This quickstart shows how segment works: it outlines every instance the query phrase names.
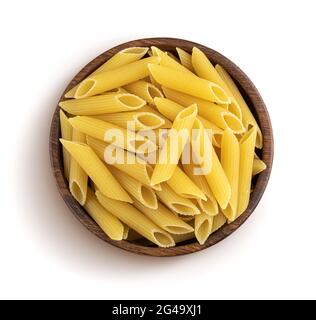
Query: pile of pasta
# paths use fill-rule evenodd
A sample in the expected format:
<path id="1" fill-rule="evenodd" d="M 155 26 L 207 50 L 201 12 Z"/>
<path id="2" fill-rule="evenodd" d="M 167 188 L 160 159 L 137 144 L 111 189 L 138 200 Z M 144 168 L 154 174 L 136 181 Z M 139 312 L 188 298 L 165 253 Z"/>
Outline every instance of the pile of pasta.
<path id="1" fill-rule="evenodd" d="M 246 210 L 250 198 L 252 177 L 267 168 L 256 154 L 256 148 L 262 149 L 262 133 L 255 119 L 230 75 L 219 65 L 214 66 L 200 49 L 194 47 L 190 53 L 176 47 L 178 56 L 155 47 L 131 47 L 117 53 L 76 86 L 66 93 L 64 101 L 60 102 L 61 141 L 63 149 L 64 173 L 69 183 L 70 192 L 108 237 L 116 241 L 125 240 L 134 241 L 145 238 L 149 245 L 156 245 L 160 247 L 171 247 L 183 241 L 195 238 L 203 245 L 210 235 L 224 225 L 235 220 Z M 210 170 L 204 172 L 201 164 L 202 174 L 195 174 L 196 164 L 181 162 L 184 145 L 175 152 L 172 148 L 172 140 L 180 138 L 168 133 L 173 129 L 177 132 L 184 128 L 191 132 L 196 128 L 198 135 L 188 135 L 185 142 L 197 151 L 198 142 L 203 141 L 203 159 L 211 165 Z M 164 143 L 158 144 L 141 133 L 149 129 L 157 133 L 164 128 Z M 114 161 L 106 150 L 112 143 L 120 151 L 124 161 Z M 165 159 L 151 164 L 146 157 L 152 152 Z M 113 137 L 107 133 L 113 129 L 118 130 L 124 138 L 113 142 Z M 127 160 L 131 155 L 138 159 L 132 163 Z M 176 162 L 169 161 L 168 152 L 175 158 Z M 145 142 L 147 151 L 139 151 Z M 128 126 L 131 121 L 134 125 L 135 132 Z"/>

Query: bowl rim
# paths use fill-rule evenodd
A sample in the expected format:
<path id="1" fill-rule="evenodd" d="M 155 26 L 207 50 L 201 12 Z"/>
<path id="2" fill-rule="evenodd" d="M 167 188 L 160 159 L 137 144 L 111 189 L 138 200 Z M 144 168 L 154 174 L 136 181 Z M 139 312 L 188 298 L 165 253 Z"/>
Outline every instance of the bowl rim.
<path id="1" fill-rule="evenodd" d="M 266 188 L 272 170 L 274 148 L 272 127 L 270 118 L 264 102 L 258 90 L 246 74 L 241 69 L 225 56 L 214 50 L 198 43 L 187 40 L 175 38 L 156 38 L 146 38 L 129 41 L 116 46 L 104 52 L 91 61 L 77 73 L 67 86 L 57 103 L 64 99 L 64 94 L 87 76 L 117 52 L 128 47 L 146 47 L 155 46 L 174 49 L 178 47 L 186 51 L 190 50 L 195 46 L 202 50 L 209 58 L 212 62 L 221 64 L 231 76 L 241 90 L 262 131 L 263 139 L 262 160 L 266 163 L 267 167 L 263 172 L 259 174 L 246 211 L 237 219 L 233 222 L 225 225 L 211 235 L 202 246 L 197 241 L 169 248 L 148 247 L 125 240 L 117 241 L 112 240 L 106 235 L 72 196 L 69 190 L 67 181 L 63 172 L 62 151 L 61 145 L 59 141 L 60 133 L 59 112 L 60 108 L 58 103 L 52 118 L 49 140 L 49 151 L 52 171 L 55 178 L 58 189 L 63 199 L 76 218 L 90 231 L 101 239 L 117 247 L 133 253 L 152 256 L 162 256 L 166 257 L 175 256 L 197 252 L 214 245 L 228 236 L 238 229 L 249 217 L 257 206 Z"/>

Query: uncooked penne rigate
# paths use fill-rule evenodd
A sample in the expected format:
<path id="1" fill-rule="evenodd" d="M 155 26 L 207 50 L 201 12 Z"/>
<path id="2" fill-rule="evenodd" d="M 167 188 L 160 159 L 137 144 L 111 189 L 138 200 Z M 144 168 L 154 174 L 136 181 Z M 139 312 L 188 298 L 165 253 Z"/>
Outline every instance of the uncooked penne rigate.
<path id="1" fill-rule="evenodd" d="M 222 66 L 213 65 L 202 50 L 195 48 L 190 52 L 181 48 L 166 51 L 154 46 L 150 48 L 132 47 L 121 50 L 65 94 L 65 99 L 59 103 L 64 176 L 68 180 L 70 193 L 108 237 L 115 241 L 140 241 L 145 244 L 168 248 L 195 239 L 201 246 L 208 241 L 209 237 L 227 223 L 231 223 L 247 210 L 256 176 L 266 169 L 266 164 L 258 157 L 256 148 L 263 148 L 261 129 L 234 81 Z"/>

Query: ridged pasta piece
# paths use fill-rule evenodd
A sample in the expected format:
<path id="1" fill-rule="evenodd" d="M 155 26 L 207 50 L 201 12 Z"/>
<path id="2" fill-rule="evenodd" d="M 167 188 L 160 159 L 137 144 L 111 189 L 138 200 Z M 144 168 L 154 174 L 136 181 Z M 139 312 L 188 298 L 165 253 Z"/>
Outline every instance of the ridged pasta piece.
<path id="1" fill-rule="evenodd" d="M 127 93 L 112 93 L 110 94 L 105 94 L 87 98 L 81 99 L 76 99 L 66 100 L 59 103 L 59 106 L 70 114 L 82 116 L 98 115 L 103 114 L 119 112 L 134 111 L 146 105 L 146 101 L 137 96 L 133 94 Z"/>
<path id="2" fill-rule="evenodd" d="M 120 185 L 110 172 L 104 163 L 103 163 L 89 146 L 85 144 L 60 139 L 61 143 L 68 151 L 71 155 L 78 163 L 91 179 L 95 184 L 100 191 L 104 194 L 111 198 L 122 201 L 132 202 L 132 200 L 124 189 Z"/>
<path id="3" fill-rule="evenodd" d="M 153 185 L 157 184 L 161 182 L 169 180 L 173 174 L 177 166 L 180 157 L 187 141 L 188 141 L 192 126 L 197 114 L 197 105 L 192 105 L 179 112 L 174 120 L 171 130 L 172 130 L 168 135 L 167 139 L 160 152 L 158 162 L 155 166 L 151 181 Z"/>
<path id="4" fill-rule="evenodd" d="M 170 209 L 179 214 L 190 216 L 200 214 L 200 210 L 195 206 L 193 202 L 186 198 L 184 198 L 174 192 L 166 183 L 162 183 L 161 185 L 162 189 L 161 191 L 156 191 L 156 193 L 161 201 L 162 202 Z"/>
<path id="5" fill-rule="evenodd" d="M 84 205 L 87 195 L 88 177 L 85 171 L 81 167 L 74 157 L 71 157 L 70 165 L 69 182 L 69 188 L 72 195 L 80 204 L 80 205 Z M 86 141 L 86 136 L 75 129 L 73 129 L 72 134 L 72 142 L 85 143 Z"/>
<path id="6" fill-rule="evenodd" d="M 229 88 L 238 104 L 240 106 L 242 114 L 242 121 L 247 131 L 251 125 L 257 128 L 256 145 L 257 148 L 261 149 L 263 145 L 263 142 L 262 133 L 253 115 L 244 99 L 239 91 L 238 87 L 236 85 L 233 80 L 223 67 L 217 64 L 215 67 L 216 70 Z"/>
<path id="7" fill-rule="evenodd" d="M 173 52 L 168 51 L 164 51 L 169 57 L 173 59 L 178 63 L 180 63 L 180 62 L 179 58 L 172 53 Z"/>
<path id="8" fill-rule="evenodd" d="M 148 76 L 149 74 L 148 64 L 154 65 L 160 62 L 160 57 L 149 57 L 120 67 L 116 69 L 109 71 L 104 72 L 94 75 L 88 77 L 80 83 L 78 87 L 75 92 L 74 96 L 76 99 L 83 98 L 91 96 L 105 92 L 128 84 L 144 78 Z"/>
<path id="9" fill-rule="evenodd" d="M 153 76 L 155 80 L 163 86 L 201 98 L 210 101 L 220 103 L 230 103 L 230 98 L 227 96 L 222 88 L 216 84 L 206 80 L 198 77 L 194 74 L 188 73 L 159 65 L 149 63 L 148 67 L 152 76 Z"/>
<path id="10" fill-rule="evenodd" d="M 222 88 L 229 97 L 231 99 L 231 103 L 225 105 L 226 109 L 227 109 L 234 114 L 240 119 L 242 119 L 242 115 L 240 107 L 226 84 L 222 79 L 210 61 L 204 53 L 198 48 L 194 47 L 192 51 L 192 64 L 197 75 L 202 78 L 208 80 L 217 84 Z"/>
<path id="11" fill-rule="evenodd" d="M 192 59 L 191 54 L 182 49 L 177 47 L 176 49 L 181 63 L 183 66 L 192 72 L 194 72 L 194 69 L 192 63 Z"/>
<path id="12" fill-rule="evenodd" d="M 195 233 L 193 232 L 189 232 L 191 233 L 181 234 L 173 234 L 172 236 L 176 244 L 195 238 Z"/>
<path id="13" fill-rule="evenodd" d="M 108 166 L 111 172 L 123 188 L 131 195 L 145 206 L 152 209 L 157 209 L 158 205 L 157 196 L 152 188 L 143 184 L 139 181 L 133 178 L 127 174 L 121 171 L 113 166 Z"/>
<path id="14" fill-rule="evenodd" d="M 170 120 L 173 121 L 178 113 L 185 108 L 185 107 L 175 102 L 170 98 L 171 99 L 161 98 L 155 98 L 154 101 L 158 111 Z M 217 126 L 205 119 L 200 116 L 196 116 L 202 123 L 205 129 L 208 129 L 212 131 L 212 142 L 215 146 L 220 147 L 221 145 L 221 137 L 223 133 L 223 130 L 217 127 Z M 169 89 L 164 87 L 163 86 L 163 91 L 166 96 L 168 96 Z"/>
<path id="15" fill-rule="evenodd" d="M 216 125 L 218 127 L 222 129 L 230 128 L 234 133 L 242 133 L 246 131 L 240 119 L 234 114 L 230 112 L 224 108 L 214 103 L 201 99 L 171 89 L 165 88 L 164 92 L 167 98 L 185 107 L 190 105 L 196 103 L 198 107 L 198 114 L 205 119 Z"/>
<path id="16" fill-rule="evenodd" d="M 153 142 L 138 134 L 134 132 L 125 129 L 108 122 L 97 119 L 92 117 L 82 116 L 77 116 L 69 120 L 72 126 L 76 129 L 85 134 L 95 138 L 112 144 L 118 147 L 123 148 L 132 152 L 138 152 L 142 153 L 155 151 L 157 147 Z"/>
<path id="17" fill-rule="evenodd" d="M 163 95 L 159 88 L 158 88 L 154 85 L 153 84 L 143 80 L 139 80 L 139 81 L 134 82 L 124 87 L 127 91 L 140 97 L 146 101 L 147 103 L 152 104 L 154 103 L 154 98 L 157 97 L 163 97 Z"/>
<path id="18" fill-rule="evenodd" d="M 205 200 L 207 199 L 206 197 L 199 187 L 177 166 L 173 174 L 169 180 L 167 180 L 167 183 L 176 193 L 185 198 L 201 199 Z"/>
<path id="19" fill-rule="evenodd" d="M 61 133 L 61 137 L 66 140 L 71 140 L 72 138 L 72 127 L 67 117 L 64 112 L 60 109 L 60 123 Z M 62 146 L 63 158 L 63 162 L 64 174 L 67 180 L 69 181 L 69 177 L 70 165 L 71 157 L 68 151 L 63 147 Z"/>
<path id="20" fill-rule="evenodd" d="M 192 163 L 188 163 L 190 164 L 184 164 L 182 165 L 185 172 L 190 178 L 202 191 L 206 196 L 206 200 L 201 199 L 197 199 L 198 204 L 201 210 L 205 213 L 211 216 L 213 216 L 217 215 L 219 211 L 217 202 L 206 180 L 204 175 L 198 175 L 194 174 L 194 169 L 196 166 Z"/>
<path id="21" fill-rule="evenodd" d="M 103 207 L 104 207 L 128 226 L 136 231 L 147 239 L 154 243 L 160 247 L 170 247 L 175 245 L 174 241 L 170 234 L 158 227 L 154 223 L 138 210 L 136 208 L 129 204 L 111 199 L 105 196 L 97 190 L 96 194 L 97 198 Z"/>
<path id="22" fill-rule="evenodd" d="M 214 218 L 204 213 L 198 214 L 200 215 L 195 216 L 195 226 L 194 228 L 195 236 L 198 241 L 201 245 L 205 243 L 212 231 L 213 220 Z"/>
<path id="23" fill-rule="evenodd" d="M 160 116 L 153 112 L 135 111 L 137 112 L 130 112 L 116 113 L 100 115 L 94 118 L 108 122 L 127 129 L 131 126 L 133 127 L 130 129 L 140 130 L 150 130 L 158 128 L 165 127 L 166 122 L 164 118 Z"/>
<path id="24" fill-rule="evenodd" d="M 193 228 L 179 218 L 162 204 L 158 202 L 158 209 L 151 209 L 145 206 L 140 202 L 134 199 L 133 205 L 140 211 L 161 228 L 166 231 L 172 234 L 182 234 L 187 233 L 193 231 Z"/>
<path id="25" fill-rule="evenodd" d="M 204 174 L 208 184 L 213 194 L 219 205 L 222 209 L 226 208 L 229 202 L 231 195 L 231 188 L 228 180 L 220 162 L 216 153 L 212 145 L 210 148 L 210 153 L 204 152 L 204 160 L 202 161 L 207 161 L 206 166 L 204 162 L 202 167 L 200 166 Z M 195 155 L 197 154 L 196 148 L 200 143 L 197 141 L 206 135 L 204 133 L 204 128 L 201 122 L 197 118 L 193 126 L 200 129 L 200 135 L 192 136 L 191 141 L 192 148 Z M 210 171 L 208 163 L 211 163 L 211 169 Z M 208 155 L 211 159 L 206 159 Z"/>
<path id="26" fill-rule="evenodd" d="M 246 209 L 249 203 L 251 185 L 253 164 L 255 151 L 255 145 L 257 133 L 257 127 L 252 127 L 242 138 L 239 142 L 240 146 L 240 160 L 239 175 L 238 198 L 237 217 L 241 215 Z"/>
<path id="27" fill-rule="evenodd" d="M 123 172 L 127 173 L 130 176 L 144 184 L 153 188 L 157 190 L 161 190 L 161 185 L 151 186 L 150 182 L 153 170 L 151 166 L 142 159 L 133 154 L 128 152 L 129 151 L 122 150 L 123 156 L 120 162 L 112 162 L 108 155 L 105 151 L 105 147 L 110 146 L 104 142 L 89 136 L 88 135 L 87 140 L 88 145 L 94 150 L 98 157 L 107 163 L 111 163 L 111 165 Z"/>
<path id="28" fill-rule="evenodd" d="M 258 174 L 265 170 L 266 168 L 266 164 L 260 159 L 254 159 L 252 173 L 253 176 Z"/>
<path id="29" fill-rule="evenodd" d="M 168 55 L 168 53 L 164 52 L 158 48 L 156 47 L 151 47 L 152 51 L 156 54 L 154 55 L 160 57 L 161 61 L 160 60 L 160 65 L 166 67 L 182 72 L 192 74 L 191 71 L 186 68 L 182 65 L 176 60 Z"/>
<path id="30" fill-rule="evenodd" d="M 113 70 L 122 66 L 141 59 L 147 52 L 149 48 L 143 47 L 131 47 L 122 50 L 116 54 L 108 60 L 102 65 L 92 73 L 91 72 L 90 76 L 98 74 L 107 71 Z M 78 88 L 78 84 L 76 86 L 66 93 L 65 96 L 67 98 L 73 98 L 76 90 Z"/>
<path id="31" fill-rule="evenodd" d="M 238 195 L 239 173 L 239 168 L 240 152 L 239 143 L 237 139 L 233 133 L 230 129 L 226 129 L 222 137 L 221 160 L 222 166 L 230 184 L 231 188 L 231 197 L 229 201 L 228 205 L 225 209 L 221 210 L 229 221 L 234 221 L 236 217 L 237 213 Z"/>
<path id="32" fill-rule="evenodd" d="M 215 218 L 213 218 L 212 233 L 213 233 L 220 229 L 226 222 L 227 220 L 225 216 L 222 212 L 219 212 L 219 214 L 213 217 Z"/>
<path id="33" fill-rule="evenodd" d="M 87 193 L 87 198 L 85 203 L 84 208 L 92 218 L 99 226 L 105 234 L 109 236 L 112 240 L 116 240 L 118 241 L 124 239 L 124 234 L 125 230 L 124 225 L 120 222 L 118 218 L 113 215 L 102 206 L 97 199 L 93 191 L 89 187 Z"/>

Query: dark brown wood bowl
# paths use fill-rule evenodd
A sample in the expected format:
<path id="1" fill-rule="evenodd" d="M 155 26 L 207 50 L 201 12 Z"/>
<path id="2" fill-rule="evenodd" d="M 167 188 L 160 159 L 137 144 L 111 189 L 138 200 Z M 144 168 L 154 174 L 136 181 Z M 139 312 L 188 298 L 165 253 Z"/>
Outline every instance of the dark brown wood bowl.
<path id="1" fill-rule="evenodd" d="M 52 119 L 49 143 L 49 149 L 52 169 L 55 177 L 60 194 L 74 215 L 84 226 L 101 239 L 117 247 L 134 253 L 153 256 L 174 256 L 192 253 L 205 249 L 217 243 L 227 237 L 243 224 L 252 213 L 258 204 L 264 192 L 270 176 L 273 160 L 273 147 L 274 149 L 272 128 L 268 112 L 263 100 L 255 86 L 243 71 L 226 57 L 215 51 L 200 44 L 185 40 L 170 38 L 148 38 L 127 42 L 117 46 L 103 53 L 90 62 L 73 78 L 66 88 L 60 99 L 62 100 L 66 92 L 76 85 L 116 53 L 123 49 L 128 47 L 139 46 L 149 47 L 154 45 L 164 50 L 175 52 L 175 48 L 178 47 L 190 52 L 194 46 L 199 48 L 206 54 L 213 64 L 220 64 L 225 68 L 235 81 L 254 115 L 262 131 L 263 137 L 263 149 L 258 153 L 268 167 L 254 179 L 253 186 L 253 190 L 247 210 L 236 220 L 230 224 L 226 224 L 217 231 L 209 236 L 205 244 L 201 245 L 194 239 L 178 244 L 174 247 L 170 248 L 160 248 L 152 246 L 146 246 L 135 242 L 123 241 L 114 241 L 109 238 L 90 217 L 87 213 L 72 196 L 69 190 L 67 181 L 63 172 L 62 149 L 59 140 L 61 135 L 59 117 L 59 107 L 57 106 Z"/>

